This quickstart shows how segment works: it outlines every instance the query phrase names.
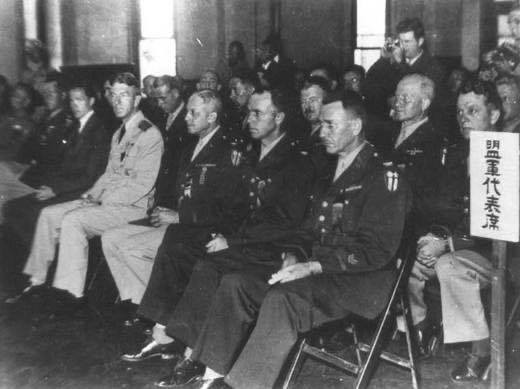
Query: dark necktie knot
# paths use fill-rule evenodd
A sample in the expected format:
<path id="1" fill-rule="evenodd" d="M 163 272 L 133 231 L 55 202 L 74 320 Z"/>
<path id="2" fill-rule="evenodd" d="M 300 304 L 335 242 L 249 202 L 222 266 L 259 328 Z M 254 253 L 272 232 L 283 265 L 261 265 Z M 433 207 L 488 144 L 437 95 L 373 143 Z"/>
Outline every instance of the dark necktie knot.
<path id="1" fill-rule="evenodd" d="M 126 132 L 126 128 L 125 125 L 123 125 L 120 132 L 118 139 L 118 143 L 120 143 Z"/>

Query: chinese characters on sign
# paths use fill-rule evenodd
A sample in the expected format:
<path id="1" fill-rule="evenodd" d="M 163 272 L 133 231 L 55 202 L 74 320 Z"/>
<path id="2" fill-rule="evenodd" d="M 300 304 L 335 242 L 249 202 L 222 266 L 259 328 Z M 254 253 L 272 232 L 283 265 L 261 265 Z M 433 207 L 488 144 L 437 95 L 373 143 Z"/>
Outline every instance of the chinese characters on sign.
<path id="1" fill-rule="evenodd" d="M 470 202 L 471 235 L 481 237 L 507 241 L 518 242 L 519 238 L 519 173 L 520 163 L 518 134 L 494 132 L 475 132 L 471 134 L 470 147 L 470 179 L 471 185 Z"/>

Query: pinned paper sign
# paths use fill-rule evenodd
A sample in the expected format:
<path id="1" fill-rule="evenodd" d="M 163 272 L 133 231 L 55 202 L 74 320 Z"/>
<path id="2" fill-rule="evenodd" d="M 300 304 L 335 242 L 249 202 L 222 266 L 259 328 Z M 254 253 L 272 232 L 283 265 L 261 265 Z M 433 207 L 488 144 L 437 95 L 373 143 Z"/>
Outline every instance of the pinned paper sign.
<path id="1" fill-rule="evenodd" d="M 491 132 L 472 132 L 470 136 L 470 207 L 471 235 L 473 236 L 513 242 L 519 242 L 519 203 L 520 199 L 519 192 L 519 172 L 520 168 L 519 135 L 511 133 Z"/>

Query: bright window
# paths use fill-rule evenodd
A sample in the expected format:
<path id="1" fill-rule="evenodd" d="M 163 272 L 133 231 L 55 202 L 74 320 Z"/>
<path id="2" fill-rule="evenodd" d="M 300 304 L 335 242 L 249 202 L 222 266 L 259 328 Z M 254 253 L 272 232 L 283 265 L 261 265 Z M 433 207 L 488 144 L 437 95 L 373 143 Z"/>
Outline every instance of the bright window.
<path id="1" fill-rule="evenodd" d="M 140 0 L 140 15 L 141 29 L 140 33 L 141 37 L 139 44 L 139 62 L 141 78 L 150 75 L 160 76 L 165 74 L 172 75 L 176 75 L 176 45 L 174 32 L 175 8 L 175 0 Z"/>
<path id="2" fill-rule="evenodd" d="M 380 50 L 383 45 L 385 40 L 386 20 L 386 0 L 360 0 L 356 2 L 357 12 L 356 19 L 357 25 L 356 48 L 354 54 L 354 62 L 362 66 L 367 70 L 380 56 Z"/>

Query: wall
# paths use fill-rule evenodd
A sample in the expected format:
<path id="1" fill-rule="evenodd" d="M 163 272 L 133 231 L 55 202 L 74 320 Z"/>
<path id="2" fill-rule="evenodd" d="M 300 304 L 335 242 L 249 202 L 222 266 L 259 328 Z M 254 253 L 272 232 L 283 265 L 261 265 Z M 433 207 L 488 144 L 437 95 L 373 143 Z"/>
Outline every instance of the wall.
<path id="1" fill-rule="evenodd" d="M 22 63 L 23 41 L 23 17 L 22 2 L 17 0 L 0 0 L 0 46 L 0 73 L 12 81 L 18 80 Z"/>
<path id="2" fill-rule="evenodd" d="M 308 68 L 322 62 L 331 62 L 340 68 L 350 61 L 353 53 L 351 27 L 351 18 L 352 2 L 348 0 L 323 0 L 317 1 L 295 0 L 282 0 L 281 5 L 281 34 L 284 41 L 286 54 L 295 61 L 300 67 Z"/>
<path id="3" fill-rule="evenodd" d="M 138 27 L 136 20 L 136 0 L 67 0 L 62 2 L 63 44 L 63 61 L 65 65 L 106 64 L 135 62 Z"/>

